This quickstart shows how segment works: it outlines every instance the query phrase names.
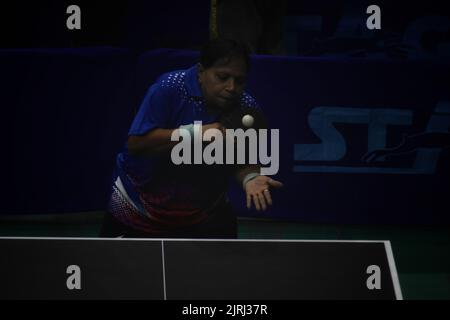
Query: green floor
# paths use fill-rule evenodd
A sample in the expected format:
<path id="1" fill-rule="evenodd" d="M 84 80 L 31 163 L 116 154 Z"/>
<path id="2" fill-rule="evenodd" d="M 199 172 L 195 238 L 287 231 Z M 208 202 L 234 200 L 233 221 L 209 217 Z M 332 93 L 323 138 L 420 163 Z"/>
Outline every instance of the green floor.
<path id="1" fill-rule="evenodd" d="M 372 226 L 327 225 L 317 224 L 307 224 L 262 220 L 253 220 L 239 219 L 239 238 L 248 239 L 331 239 L 354 240 L 390 240 L 391 242 L 404 299 L 450 299 L 450 226 L 440 227 Z M 102 213 L 89 213 L 88 214 L 68 215 L 56 217 L 42 216 L 36 221 L 35 217 L 26 217 L 18 220 L 14 217 L 0 217 L 0 236 L 38 236 L 61 237 L 96 237 L 101 224 Z"/>

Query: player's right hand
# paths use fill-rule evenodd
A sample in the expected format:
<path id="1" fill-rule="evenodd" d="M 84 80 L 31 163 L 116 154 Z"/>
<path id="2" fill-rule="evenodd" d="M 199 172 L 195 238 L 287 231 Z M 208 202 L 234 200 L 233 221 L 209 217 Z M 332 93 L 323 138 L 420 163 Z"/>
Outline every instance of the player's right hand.
<path id="1" fill-rule="evenodd" d="M 225 127 L 219 122 L 215 122 L 210 124 L 204 125 L 202 127 L 203 132 L 209 129 L 217 129 L 221 131 L 224 131 Z"/>
<path id="2" fill-rule="evenodd" d="M 215 129 L 220 131 L 221 135 L 219 138 L 224 138 L 225 136 L 225 131 L 226 129 L 222 124 L 218 122 L 215 122 L 210 124 L 204 125 L 202 125 L 202 128 L 203 136 L 207 130 L 211 129 Z M 216 135 L 213 135 L 215 140 L 216 139 L 217 139 Z"/>

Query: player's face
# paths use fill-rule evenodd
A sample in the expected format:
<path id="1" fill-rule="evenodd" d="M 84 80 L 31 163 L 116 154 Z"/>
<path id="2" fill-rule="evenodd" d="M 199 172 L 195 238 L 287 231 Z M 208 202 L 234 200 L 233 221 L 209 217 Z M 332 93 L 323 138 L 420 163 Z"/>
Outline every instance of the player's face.
<path id="1" fill-rule="evenodd" d="M 233 105 L 237 102 L 245 87 L 247 72 L 245 61 L 241 58 L 233 58 L 225 63 L 220 61 L 211 67 L 206 69 L 199 63 L 199 81 L 206 104 L 215 109 L 224 110 Z"/>

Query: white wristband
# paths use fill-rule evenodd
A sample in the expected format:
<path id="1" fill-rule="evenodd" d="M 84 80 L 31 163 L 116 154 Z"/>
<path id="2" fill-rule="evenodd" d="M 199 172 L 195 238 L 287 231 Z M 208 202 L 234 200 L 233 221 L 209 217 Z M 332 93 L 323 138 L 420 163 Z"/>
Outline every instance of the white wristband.
<path id="1" fill-rule="evenodd" d="M 247 174 L 244 178 L 242 184 L 245 191 L 245 187 L 246 183 L 255 178 L 258 176 L 260 176 L 260 174 L 255 172 L 254 172 Z"/>
<path id="2" fill-rule="evenodd" d="M 194 124 L 182 125 L 178 128 L 188 130 L 191 136 L 191 138 L 194 138 L 196 134 L 199 135 L 202 133 L 202 122 L 200 121 L 194 121 Z"/>
<path id="3" fill-rule="evenodd" d="M 182 125 L 178 128 L 188 130 L 192 138 L 194 137 L 194 124 L 190 124 L 186 125 Z"/>

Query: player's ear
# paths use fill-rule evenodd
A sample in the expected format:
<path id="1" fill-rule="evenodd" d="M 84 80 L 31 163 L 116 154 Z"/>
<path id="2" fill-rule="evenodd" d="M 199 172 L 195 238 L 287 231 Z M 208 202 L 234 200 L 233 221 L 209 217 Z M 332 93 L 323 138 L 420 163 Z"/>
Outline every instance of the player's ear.
<path id="1" fill-rule="evenodd" d="M 202 85 L 202 79 L 204 75 L 204 71 L 206 70 L 201 63 L 199 63 L 197 64 L 198 72 L 198 80 L 200 85 Z"/>

